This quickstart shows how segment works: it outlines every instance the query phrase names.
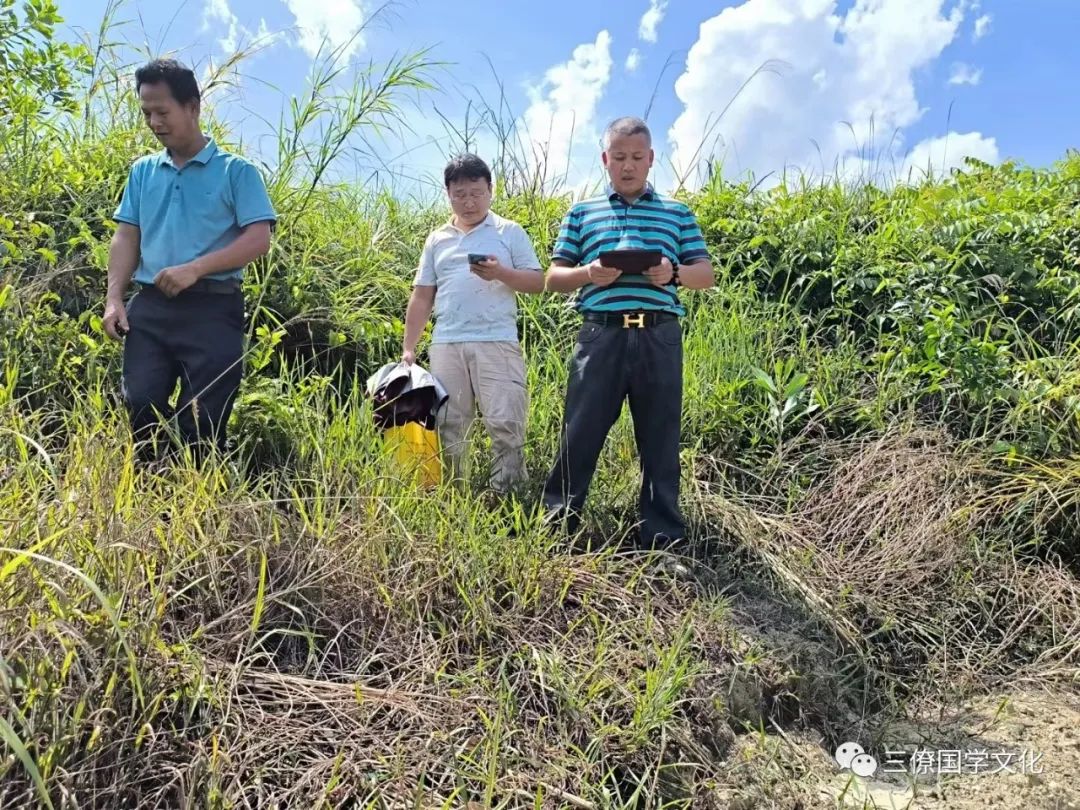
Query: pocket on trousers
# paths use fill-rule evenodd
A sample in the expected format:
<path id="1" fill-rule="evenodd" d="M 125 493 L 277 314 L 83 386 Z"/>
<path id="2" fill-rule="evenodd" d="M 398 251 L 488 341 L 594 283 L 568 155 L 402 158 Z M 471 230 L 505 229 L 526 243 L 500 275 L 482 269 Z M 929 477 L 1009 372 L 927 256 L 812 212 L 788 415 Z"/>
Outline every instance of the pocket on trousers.
<path id="1" fill-rule="evenodd" d="M 655 327 L 658 339 L 666 345 L 673 346 L 681 345 L 682 339 L 682 328 L 679 320 L 672 320 Z"/>
<path id="2" fill-rule="evenodd" d="M 519 344 L 513 342 L 499 343 L 501 357 L 503 362 L 503 369 L 508 383 L 524 387 L 526 383 L 526 374 L 523 353 Z"/>
<path id="3" fill-rule="evenodd" d="M 603 331 L 603 327 L 597 323 L 585 322 L 580 329 L 577 338 L 578 344 L 588 344 L 597 340 Z"/>
<path id="4" fill-rule="evenodd" d="M 230 302 L 229 312 L 231 323 L 238 329 L 243 331 L 245 327 L 245 299 L 243 294 L 238 294 L 229 297 L 236 299 Z"/>

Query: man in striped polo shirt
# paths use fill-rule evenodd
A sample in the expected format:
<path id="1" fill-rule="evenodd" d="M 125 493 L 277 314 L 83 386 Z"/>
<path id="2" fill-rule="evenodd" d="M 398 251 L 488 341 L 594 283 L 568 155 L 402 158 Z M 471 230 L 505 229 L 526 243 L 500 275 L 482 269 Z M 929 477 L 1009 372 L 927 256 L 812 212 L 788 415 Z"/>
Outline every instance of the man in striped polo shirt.
<path id="1" fill-rule="evenodd" d="M 628 397 L 642 469 L 640 498 L 641 542 L 647 548 L 668 548 L 686 539 L 686 525 L 678 505 L 680 474 L 679 454 L 682 396 L 682 333 L 679 318 L 686 313 L 678 297 L 678 288 L 705 289 L 714 285 L 714 273 L 700 227 L 686 204 L 657 194 L 647 179 L 654 160 L 649 129 L 642 119 L 627 117 L 612 122 L 605 132 L 602 159 L 611 181 L 604 195 L 574 204 L 563 220 L 547 278 L 547 288 L 557 292 L 577 292 L 575 308 L 584 315 L 571 360 L 559 455 L 546 483 L 543 497 L 548 521 L 561 523 L 571 534 L 577 530 L 596 463 L 609 431 Z M 647 249 L 661 252 L 662 260 L 641 274 L 631 274 L 601 265 L 600 254 L 612 249 Z"/>

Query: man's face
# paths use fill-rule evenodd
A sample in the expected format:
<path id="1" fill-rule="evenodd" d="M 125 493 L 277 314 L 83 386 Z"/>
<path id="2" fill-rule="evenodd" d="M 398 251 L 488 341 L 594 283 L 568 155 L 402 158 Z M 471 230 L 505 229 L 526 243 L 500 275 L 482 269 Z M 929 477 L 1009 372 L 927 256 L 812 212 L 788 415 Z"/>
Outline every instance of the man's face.
<path id="1" fill-rule="evenodd" d="M 453 212 L 460 223 L 471 226 L 476 225 L 483 221 L 487 215 L 491 205 L 491 185 L 485 180 L 482 178 L 473 180 L 462 180 L 452 181 L 447 190 L 448 195 Z"/>
<path id="2" fill-rule="evenodd" d="M 603 161 L 614 189 L 624 196 L 638 194 L 644 189 L 655 155 L 645 134 L 628 135 L 617 135 L 613 136 L 607 149 L 603 154 Z"/>
<path id="3" fill-rule="evenodd" d="M 138 90 L 144 119 L 159 141 L 168 149 L 188 144 L 195 140 L 199 133 L 199 102 L 194 100 L 187 104 L 181 104 L 174 98 L 168 85 L 164 82 L 142 84 Z"/>

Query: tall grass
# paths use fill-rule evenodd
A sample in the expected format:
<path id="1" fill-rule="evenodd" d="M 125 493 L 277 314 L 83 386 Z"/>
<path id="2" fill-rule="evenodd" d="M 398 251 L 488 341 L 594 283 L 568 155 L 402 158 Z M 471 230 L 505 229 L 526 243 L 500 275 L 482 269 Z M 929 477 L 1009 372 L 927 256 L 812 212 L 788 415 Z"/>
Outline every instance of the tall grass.
<path id="1" fill-rule="evenodd" d="M 112 212 L 131 158 L 150 149 L 115 49 L 51 56 L 72 76 L 66 103 L 6 105 L 23 117 L 0 133 L 0 688 L 7 711 L 0 717 L 0 806 L 100 807 L 718 807 L 735 795 L 747 806 L 772 807 L 779 793 L 731 752 L 753 739 L 769 761 L 770 740 L 798 730 L 817 732 L 827 746 L 863 733 L 916 698 L 1003 687 L 1014 680 L 1067 683 L 1080 674 L 1075 505 L 1077 501 L 1076 315 L 1080 161 L 1072 154 L 1050 170 L 975 164 L 944 180 L 884 189 L 796 181 L 767 191 L 713 177 L 689 199 L 703 226 L 719 273 L 716 290 L 687 295 L 683 503 L 694 531 L 697 583 L 672 582 L 624 543 L 637 519 L 638 464 L 628 417 L 617 422 L 602 454 L 580 545 L 548 533 L 538 519 L 537 491 L 556 450 L 575 315 L 553 295 L 522 299 L 520 324 L 531 402 L 526 452 L 530 483 L 512 504 L 495 505 L 483 488 L 486 442 L 475 435 L 476 476 L 465 488 L 413 489 L 385 453 L 362 388 L 367 373 L 398 354 L 404 308 L 423 236 L 446 212 L 336 180 L 341 156 L 368 133 L 401 122 L 403 95 L 424 91 L 438 69 L 422 52 L 358 74 L 331 55 L 315 66 L 307 92 L 287 105 L 268 185 L 281 218 L 271 254 L 249 270 L 247 372 L 230 427 L 235 444 L 227 459 L 149 470 L 135 465 L 116 391 L 120 357 L 98 319 Z M 544 256 L 570 200 L 504 130 L 496 210 L 523 223 Z M 491 127 L 506 119 L 503 99 L 482 111 Z M 210 126 L 223 144 L 233 137 L 211 114 Z M 797 784 L 792 790 L 813 806 L 818 794 Z M 26 35 L 47 51 L 48 36 Z"/>

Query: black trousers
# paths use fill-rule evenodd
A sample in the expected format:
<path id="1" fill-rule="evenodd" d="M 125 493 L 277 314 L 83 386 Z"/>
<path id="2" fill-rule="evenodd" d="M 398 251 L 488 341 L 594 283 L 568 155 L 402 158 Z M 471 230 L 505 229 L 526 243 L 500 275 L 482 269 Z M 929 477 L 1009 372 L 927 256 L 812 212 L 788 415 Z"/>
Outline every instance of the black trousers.
<path id="1" fill-rule="evenodd" d="M 628 397 L 642 473 L 639 505 L 642 543 L 659 546 L 685 538 L 686 526 L 678 506 L 680 478 L 679 454 L 682 398 L 682 330 L 677 318 L 642 328 L 625 328 L 620 325 L 603 325 L 587 321 L 581 327 L 572 356 L 558 458 L 545 485 L 543 500 L 549 515 L 564 521 L 568 530 L 576 531 L 602 446 Z"/>
<path id="2" fill-rule="evenodd" d="M 159 457 L 163 422 L 173 420 L 181 439 L 192 448 L 198 461 L 212 447 L 224 450 L 227 423 L 243 374 L 244 300 L 241 291 L 226 293 L 185 291 L 171 299 L 152 286 L 142 287 L 127 305 L 129 331 L 124 343 L 122 394 L 136 440 L 139 459 L 146 461 Z M 169 407 L 169 401 L 179 380 L 180 392 L 175 409 Z"/>

